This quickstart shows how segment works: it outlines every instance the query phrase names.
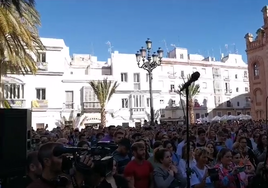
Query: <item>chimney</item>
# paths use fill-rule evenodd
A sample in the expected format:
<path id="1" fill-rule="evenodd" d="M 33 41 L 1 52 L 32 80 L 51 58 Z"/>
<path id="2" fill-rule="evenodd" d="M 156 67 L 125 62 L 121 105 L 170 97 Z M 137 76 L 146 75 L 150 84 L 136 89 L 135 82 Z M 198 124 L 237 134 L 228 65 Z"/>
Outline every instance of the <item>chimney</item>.
<path id="1" fill-rule="evenodd" d="M 221 53 L 221 61 L 224 57 L 224 53 Z"/>

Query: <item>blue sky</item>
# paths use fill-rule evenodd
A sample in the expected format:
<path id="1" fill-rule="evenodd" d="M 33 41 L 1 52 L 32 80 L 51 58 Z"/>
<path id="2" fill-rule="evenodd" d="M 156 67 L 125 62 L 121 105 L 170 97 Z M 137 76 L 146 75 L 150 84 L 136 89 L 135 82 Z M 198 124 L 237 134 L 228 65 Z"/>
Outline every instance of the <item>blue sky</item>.
<path id="1" fill-rule="evenodd" d="M 166 41 L 168 49 L 172 49 L 171 44 L 177 45 L 175 46 L 188 48 L 189 53 L 197 53 L 207 56 L 208 54 L 213 55 L 217 58 L 220 56 L 220 46 L 222 52 L 227 53 L 227 51 L 233 52 L 235 48 L 243 55 L 243 59 L 246 60 L 244 35 L 248 32 L 255 34 L 256 30 L 263 24 L 263 19 L 261 11 L 262 7 L 268 3 L 264 0 L 36 0 L 38 10 L 41 16 L 42 24 L 40 31 L 40 37 L 60 38 L 64 39 L 66 44 L 70 47 L 70 53 L 89 53 L 98 56 L 98 60 L 105 60 L 109 57 L 107 41 L 111 42 L 113 49 L 123 53 L 134 53 L 144 45 L 144 42 L 149 36 L 153 42 L 153 46 L 156 51 L 159 46 L 167 51 L 163 40 Z M 226 43 L 229 46 L 228 51 L 225 47 Z"/>

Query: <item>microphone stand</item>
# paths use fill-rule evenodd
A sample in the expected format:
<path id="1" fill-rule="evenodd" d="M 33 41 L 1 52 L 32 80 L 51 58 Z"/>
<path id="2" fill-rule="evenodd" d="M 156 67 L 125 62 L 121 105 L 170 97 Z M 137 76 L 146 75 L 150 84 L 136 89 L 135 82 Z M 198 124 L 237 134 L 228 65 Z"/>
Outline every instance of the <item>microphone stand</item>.
<path id="1" fill-rule="evenodd" d="M 190 137 L 189 133 L 190 135 L 189 124 L 189 87 L 188 85 L 185 89 L 186 99 L 186 129 L 187 133 L 186 137 L 187 145 L 187 152 L 186 161 L 187 167 L 186 167 L 187 183 L 187 188 L 191 188 L 190 181 L 192 171 L 190 167 L 190 142 L 189 137 Z"/>

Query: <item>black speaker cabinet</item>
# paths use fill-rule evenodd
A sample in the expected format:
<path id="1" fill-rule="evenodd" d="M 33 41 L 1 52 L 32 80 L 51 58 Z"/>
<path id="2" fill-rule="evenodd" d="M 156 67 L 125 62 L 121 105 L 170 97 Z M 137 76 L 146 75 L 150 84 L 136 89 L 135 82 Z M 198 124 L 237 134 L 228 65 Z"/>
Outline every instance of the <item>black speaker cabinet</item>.
<path id="1" fill-rule="evenodd" d="M 29 150 L 31 146 L 31 111 L 27 109 L 0 109 L 0 178 L 9 177 L 20 175 L 24 175 L 26 170 L 25 165 L 27 154 L 27 150 Z"/>

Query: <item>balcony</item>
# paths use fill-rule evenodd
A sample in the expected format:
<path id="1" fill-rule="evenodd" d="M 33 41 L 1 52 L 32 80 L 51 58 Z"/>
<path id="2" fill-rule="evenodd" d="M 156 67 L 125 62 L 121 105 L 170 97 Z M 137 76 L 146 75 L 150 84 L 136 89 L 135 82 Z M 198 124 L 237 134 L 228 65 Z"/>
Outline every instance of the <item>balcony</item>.
<path id="1" fill-rule="evenodd" d="M 175 89 L 170 89 L 169 92 L 169 94 L 174 94 L 172 95 L 176 94 L 176 93 Z"/>
<path id="2" fill-rule="evenodd" d="M 221 79 L 221 75 L 218 73 L 214 73 L 213 76 L 214 79 Z"/>
<path id="3" fill-rule="evenodd" d="M 36 67 L 37 65 L 38 70 L 43 71 L 47 71 L 48 69 L 48 63 L 46 62 L 36 62 Z"/>
<path id="4" fill-rule="evenodd" d="M 145 118 L 144 117 L 146 116 L 145 107 L 134 107 L 130 109 L 131 115 L 133 119 Z"/>
<path id="5" fill-rule="evenodd" d="M 82 108 L 85 113 L 89 112 L 87 113 L 92 112 L 100 112 L 101 107 L 99 102 L 83 102 L 82 107 Z"/>
<path id="6" fill-rule="evenodd" d="M 243 80 L 244 82 L 248 82 L 249 81 L 248 77 L 244 77 Z"/>
<path id="7" fill-rule="evenodd" d="M 134 83 L 134 90 L 140 90 L 141 86 L 140 88 L 140 83 L 138 82 L 136 83 Z"/>
<path id="8" fill-rule="evenodd" d="M 9 104 L 11 108 L 25 108 L 26 104 L 26 100 L 24 99 L 5 99 L 5 102 L 6 100 Z"/>
<path id="9" fill-rule="evenodd" d="M 232 90 L 230 88 L 229 90 L 225 90 L 225 95 L 230 96 L 232 94 Z"/>
<path id="10" fill-rule="evenodd" d="M 31 108 L 44 109 L 48 107 L 48 101 L 46 100 L 33 100 L 31 103 Z"/>
<path id="11" fill-rule="evenodd" d="M 74 109 L 74 103 L 72 102 L 65 102 L 67 103 L 63 103 L 63 108 L 66 109 Z"/>
<path id="12" fill-rule="evenodd" d="M 214 93 L 217 94 L 221 94 L 222 90 L 223 89 L 214 89 Z"/>

